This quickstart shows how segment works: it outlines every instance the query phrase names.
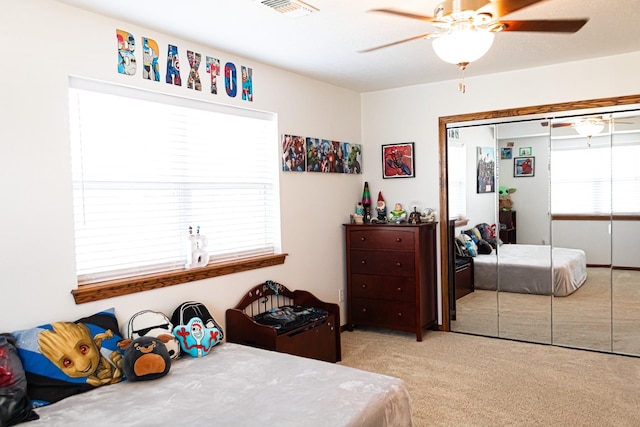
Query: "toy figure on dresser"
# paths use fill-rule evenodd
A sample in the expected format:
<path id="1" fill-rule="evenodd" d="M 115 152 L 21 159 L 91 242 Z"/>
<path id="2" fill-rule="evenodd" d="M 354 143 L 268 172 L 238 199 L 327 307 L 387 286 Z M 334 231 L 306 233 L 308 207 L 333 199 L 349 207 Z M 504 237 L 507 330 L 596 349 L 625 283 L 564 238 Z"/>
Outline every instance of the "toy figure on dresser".
<path id="1" fill-rule="evenodd" d="M 405 221 L 407 216 L 406 212 L 402 207 L 401 203 L 396 203 L 395 206 L 394 210 L 390 212 L 388 218 L 389 222 L 394 223 L 400 223 Z"/>
<path id="2" fill-rule="evenodd" d="M 386 204 L 382 195 L 380 191 L 378 195 L 376 210 L 377 212 L 377 217 L 376 222 L 386 222 L 387 218 L 387 213 Z"/>
<path id="3" fill-rule="evenodd" d="M 419 224 L 421 221 L 420 213 L 418 212 L 417 207 L 414 207 L 414 209 L 409 215 L 408 223 L 413 224 Z"/>
<path id="4" fill-rule="evenodd" d="M 515 188 L 511 188 L 504 186 L 499 186 L 499 211 L 509 211 L 513 210 L 513 202 L 511 198 L 511 194 L 517 190 Z"/>
<path id="5" fill-rule="evenodd" d="M 431 208 L 427 208 L 423 210 L 421 217 L 421 222 L 432 222 L 436 221 L 437 211 Z"/>

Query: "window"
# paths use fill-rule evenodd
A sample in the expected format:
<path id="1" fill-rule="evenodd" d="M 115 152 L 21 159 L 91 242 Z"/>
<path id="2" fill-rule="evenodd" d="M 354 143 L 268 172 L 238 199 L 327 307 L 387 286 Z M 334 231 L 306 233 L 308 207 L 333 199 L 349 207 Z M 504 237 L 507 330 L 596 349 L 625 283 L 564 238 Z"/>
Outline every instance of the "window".
<path id="1" fill-rule="evenodd" d="M 195 235 L 198 230 L 209 239 L 206 250 L 214 263 L 255 257 L 280 252 L 280 234 L 278 180 L 278 136 L 276 115 L 108 84 L 71 78 L 69 92 L 77 275 L 80 284 L 183 269 L 190 251 L 189 226 Z"/>
<path id="2" fill-rule="evenodd" d="M 448 147 L 448 165 L 449 211 L 449 218 L 466 217 L 466 182 L 467 168 L 466 149 L 464 143 L 452 141 L 450 141 Z"/>
<path id="3" fill-rule="evenodd" d="M 640 161 L 640 141 L 629 138 L 625 135 L 614 135 L 612 140 L 607 136 L 591 139 L 588 144 L 583 140 L 552 141 L 551 164 L 551 208 L 553 214 L 604 214 L 640 214 L 640 170 L 637 166 Z"/>

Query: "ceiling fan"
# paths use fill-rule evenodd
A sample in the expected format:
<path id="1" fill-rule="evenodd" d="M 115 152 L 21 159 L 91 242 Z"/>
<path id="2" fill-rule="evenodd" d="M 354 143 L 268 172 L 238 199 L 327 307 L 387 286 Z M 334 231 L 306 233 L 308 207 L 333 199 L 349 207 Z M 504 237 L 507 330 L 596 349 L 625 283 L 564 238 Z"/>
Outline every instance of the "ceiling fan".
<path id="1" fill-rule="evenodd" d="M 370 12 L 376 12 L 419 20 L 433 24 L 435 31 L 360 51 L 365 53 L 419 39 L 433 39 L 432 45 L 437 55 L 446 62 L 458 65 L 462 74 L 470 62 L 477 60 L 487 53 L 493 43 L 494 33 L 503 31 L 526 32 L 574 33 L 581 29 L 587 22 L 589 18 L 575 19 L 508 20 L 500 19 L 516 11 L 540 2 L 544 0 L 445 0 L 435 8 L 433 16 L 424 15 L 400 10 L 383 8 L 370 10 Z M 465 91 L 464 83 L 462 79 L 458 88 L 461 92 Z"/>
<path id="2" fill-rule="evenodd" d="M 565 122 L 557 122 L 551 123 L 551 128 L 572 127 L 580 135 L 589 139 L 593 136 L 597 135 L 604 130 L 607 125 L 611 124 L 612 120 L 603 118 L 602 115 L 596 116 L 581 117 Z M 632 124 L 634 123 L 615 120 L 617 124 Z M 540 123 L 544 127 L 549 126 L 549 122 L 544 121 Z"/>
<path id="3" fill-rule="evenodd" d="M 589 117 L 578 118 L 567 122 L 559 122 L 551 123 L 551 128 L 573 127 L 579 135 L 589 138 L 600 133 L 610 121 L 605 119 L 601 116 L 591 116 Z M 549 126 L 549 122 L 540 122 L 543 127 Z"/>

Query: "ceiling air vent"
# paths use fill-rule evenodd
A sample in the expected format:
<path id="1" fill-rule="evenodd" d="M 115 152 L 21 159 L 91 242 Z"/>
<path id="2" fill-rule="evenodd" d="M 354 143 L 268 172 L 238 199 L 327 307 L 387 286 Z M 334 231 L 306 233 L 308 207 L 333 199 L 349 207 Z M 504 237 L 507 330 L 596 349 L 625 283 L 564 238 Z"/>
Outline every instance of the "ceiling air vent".
<path id="1" fill-rule="evenodd" d="M 309 15 L 320 10 L 313 6 L 300 0 L 257 0 L 256 2 L 269 7 L 289 17 L 297 17 Z"/>

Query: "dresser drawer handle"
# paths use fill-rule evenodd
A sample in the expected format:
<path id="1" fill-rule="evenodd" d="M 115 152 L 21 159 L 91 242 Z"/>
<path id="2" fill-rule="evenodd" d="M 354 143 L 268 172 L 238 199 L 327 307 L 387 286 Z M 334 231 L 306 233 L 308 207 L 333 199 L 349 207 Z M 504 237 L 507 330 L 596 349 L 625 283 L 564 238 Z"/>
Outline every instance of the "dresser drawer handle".
<path id="1" fill-rule="evenodd" d="M 362 240 L 360 241 L 365 241 L 366 239 L 364 236 L 360 238 Z"/>
<path id="2" fill-rule="evenodd" d="M 398 237 L 397 239 L 396 237 L 396 242 L 398 243 L 402 242 L 402 238 Z"/>
<path id="3" fill-rule="evenodd" d="M 399 312 L 398 315 L 398 317 L 402 317 L 402 312 Z"/>
<path id="4" fill-rule="evenodd" d="M 362 264 L 364 265 L 368 263 L 367 262 L 366 260 L 362 260 L 361 263 Z"/>
<path id="5" fill-rule="evenodd" d="M 397 262 L 396 265 L 397 267 L 401 267 L 402 265 L 402 263 L 401 262 Z"/>
<path id="6" fill-rule="evenodd" d="M 366 308 L 362 308 L 361 312 L 362 310 L 362 313 L 366 313 L 367 311 L 367 309 Z"/>
<path id="7" fill-rule="evenodd" d="M 398 287 L 397 290 L 398 292 L 402 292 L 402 288 L 400 287 Z"/>
<path id="8" fill-rule="evenodd" d="M 363 290 L 364 289 L 368 288 L 367 287 L 367 286 L 364 282 L 362 285 Z"/>

